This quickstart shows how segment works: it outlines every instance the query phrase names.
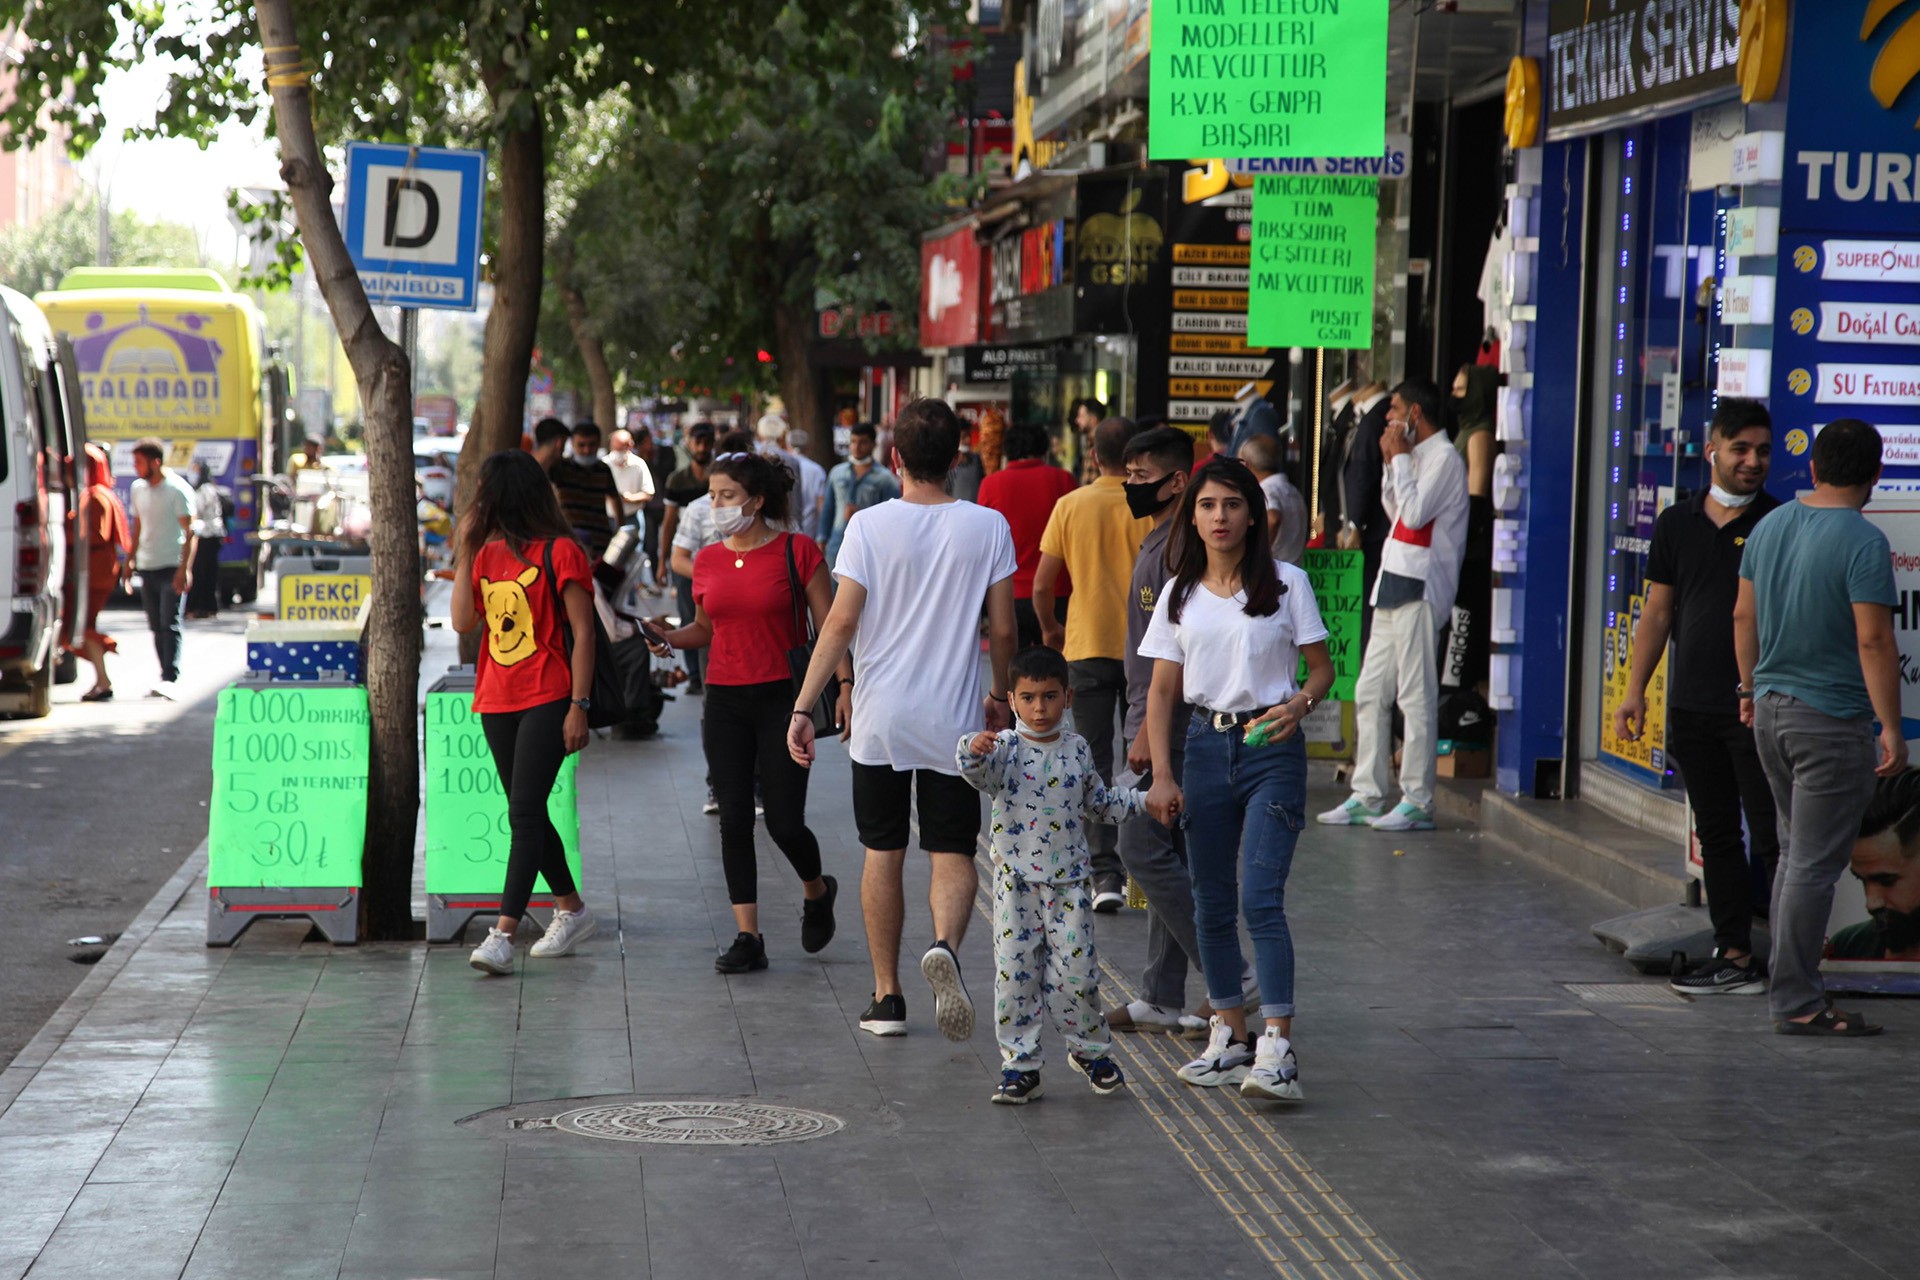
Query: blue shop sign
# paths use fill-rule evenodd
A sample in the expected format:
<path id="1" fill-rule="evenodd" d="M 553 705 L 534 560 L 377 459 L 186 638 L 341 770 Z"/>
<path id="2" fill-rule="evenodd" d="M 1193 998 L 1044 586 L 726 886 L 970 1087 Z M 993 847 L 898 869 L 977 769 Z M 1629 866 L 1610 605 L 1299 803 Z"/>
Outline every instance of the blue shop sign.
<path id="1" fill-rule="evenodd" d="M 1920 15 L 1896 16 L 1895 6 L 1859 0 L 1840 0 L 1829 7 L 1799 6 L 1793 18 L 1782 227 L 1787 229 L 1894 233 L 1920 226 L 1920 134 L 1914 127 L 1920 111 L 1920 80 L 1909 66 L 1903 80 L 1899 64 L 1904 48 L 1920 36 Z"/>

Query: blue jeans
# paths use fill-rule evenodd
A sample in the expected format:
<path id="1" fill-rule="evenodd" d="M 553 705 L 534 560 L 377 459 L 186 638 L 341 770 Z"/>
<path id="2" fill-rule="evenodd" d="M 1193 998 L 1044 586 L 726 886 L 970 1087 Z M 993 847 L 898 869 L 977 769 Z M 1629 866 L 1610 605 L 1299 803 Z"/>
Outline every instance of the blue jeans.
<path id="1" fill-rule="evenodd" d="M 1218 733 L 1197 710 L 1187 736 L 1184 781 L 1188 860 L 1192 880 L 1197 944 L 1211 1002 L 1216 1010 L 1243 1006 L 1239 921 L 1243 914 L 1255 949 L 1255 970 L 1263 1000 L 1258 1012 L 1263 1019 L 1294 1016 L 1294 953 L 1284 905 L 1285 885 L 1305 816 L 1306 760 L 1304 740 L 1298 734 L 1280 744 L 1247 748 L 1241 728 Z"/>

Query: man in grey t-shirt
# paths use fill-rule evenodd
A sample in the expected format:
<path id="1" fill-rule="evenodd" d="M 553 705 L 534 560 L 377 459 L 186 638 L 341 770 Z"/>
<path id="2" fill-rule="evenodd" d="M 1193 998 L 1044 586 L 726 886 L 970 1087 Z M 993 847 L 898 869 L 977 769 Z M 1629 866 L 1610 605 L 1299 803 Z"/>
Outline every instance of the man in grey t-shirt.
<path id="1" fill-rule="evenodd" d="M 1908 753 L 1901 722 L 1899 654 L 1892 622 L 1896 592 L 1888 540 L 1860 514 L 1881 474 L 1882 442 L 1875 428 L 1857 419 L 1832 421 L 1817 435 L 1810 459 L 1814 493 L 1776 508 L 1756 525 L 1744 548 L 1734 620 L 1742 721 L 1754 727 L 1756 746 L 1776 802 L 1782 849 L 1773 891 L 1770 1008 L 1777 1033 L 1855 1037 L 1879 1032 L 1860 1015 L 1830 1006 L 1819 971 L 1835 885 L 1846 870 L 1878 777 L 1893 777 L 1906 769 Z M 1881 721 L 1877 754 L 1871 722 Z"/>
<path id="2" fill-rule="evenodd" d="M 127 572 L 140 574 L 140 594 L 154 639 L 160 670 L 160 683 L 150 695 L 171 699 L 178 674 L 184 601 L 191 584 L 191 569 L 197 541 L 193 533 L 194 494 L 183 478 L 164 465 L 165 445 L 160 439 L 149 437 L 136 442 L 132 453 L 137 477 L 130 494 L 135 553 Z"/>
<path id="3" fill-rule="evenodd" d="M 1126 871 L 1148 901 L 1148 954 L 1141 981 L 1141 998 L 1107 1013 L 1108 1025 L 1115 1030 L 1158 1030 L 1204 1034 L 1204 1019 L 1185 1017 L 1186 975 L 1198 957 L 1190 876 L 1186 864 L 1184 836 L 1144 814 L 1119 828 L 1117 852 Z M 1170 572 L 1165 565 L 1166 548 L 1193 463 L 1193 439 L 1179 429 L 1160 427 L 1134 435 L 1124 453 L 1127 501 L 1135 517 L 1155 517 L 1135 562 L 1126 603 L 1125 672 L 1127 705 L 1124 723 L 1127 768 L 1146 776 L 1151 764 L 1145 732 L 1146 701 L 1155 661 L 1139 654 L 1139 647 Z M 1184 714 L 1173 727 L 1173 768 L 1177 779 L 1183 762 L 1186 725 Z"/>

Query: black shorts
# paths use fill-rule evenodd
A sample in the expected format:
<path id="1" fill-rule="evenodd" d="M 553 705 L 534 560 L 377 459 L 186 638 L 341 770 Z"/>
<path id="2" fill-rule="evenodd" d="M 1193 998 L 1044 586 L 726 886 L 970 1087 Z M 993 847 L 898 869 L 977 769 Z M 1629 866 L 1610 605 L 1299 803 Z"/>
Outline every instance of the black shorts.
<path id="1" fill-rule="evenodd" d="M 886 851 L 907 848 L 910 835 L 910 811 L 917 778 L 920 846 L 925 852 L 973 855 L 982 825 L 981 795 L 964 779 L 930 770 L 905 771 L 853 761 L 853 808 L 858 835 L 865 848 Z"/>

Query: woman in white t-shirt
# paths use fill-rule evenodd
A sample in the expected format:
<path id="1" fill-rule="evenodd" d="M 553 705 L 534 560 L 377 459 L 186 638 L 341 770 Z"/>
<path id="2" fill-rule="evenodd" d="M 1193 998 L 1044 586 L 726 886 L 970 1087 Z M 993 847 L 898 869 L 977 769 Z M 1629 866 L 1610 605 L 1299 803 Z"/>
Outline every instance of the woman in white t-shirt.
<path id="1" fill-rule="evenodd" d="M 1164 824 L 1185 821 L 1200 959 L 1214 1010 L 1207 1050 L 1177 1072 L 1184 1082 L 1201 1086 L 1240 1085 L 1243 1096 L 1297 1101 L 1302 1095 L 1292 1044 L 1294 957 L 1284 906 L 1285 882 L 1305 816 L 1306 758 L 1299 722 L 1327 694 L 1334 676 L 1323 623 L 1307 576 L 1298 566 L 1274 561 L 1267 541 L 1264 495 L 1251 470 L 1237 460 L 1217 456 L 1200 468 L 1186 490 L 1167 558 L 1171 572 L 1138 652 L 1155 660 L 1147 711 L 1147 733 L 1154 766 L 1147 807 Z M 1265 1029 L 1255 1043 L 1248 1034 L 1238 929 L 1242 909 L 1253 944 Z M 1171 766 L 1173 714 L 1184 700 L 1195 708 L 1187 733 L 1184 794 Z M 1304 690 L 1296 683 L 1303 656 L 1308 672 Z"/>

